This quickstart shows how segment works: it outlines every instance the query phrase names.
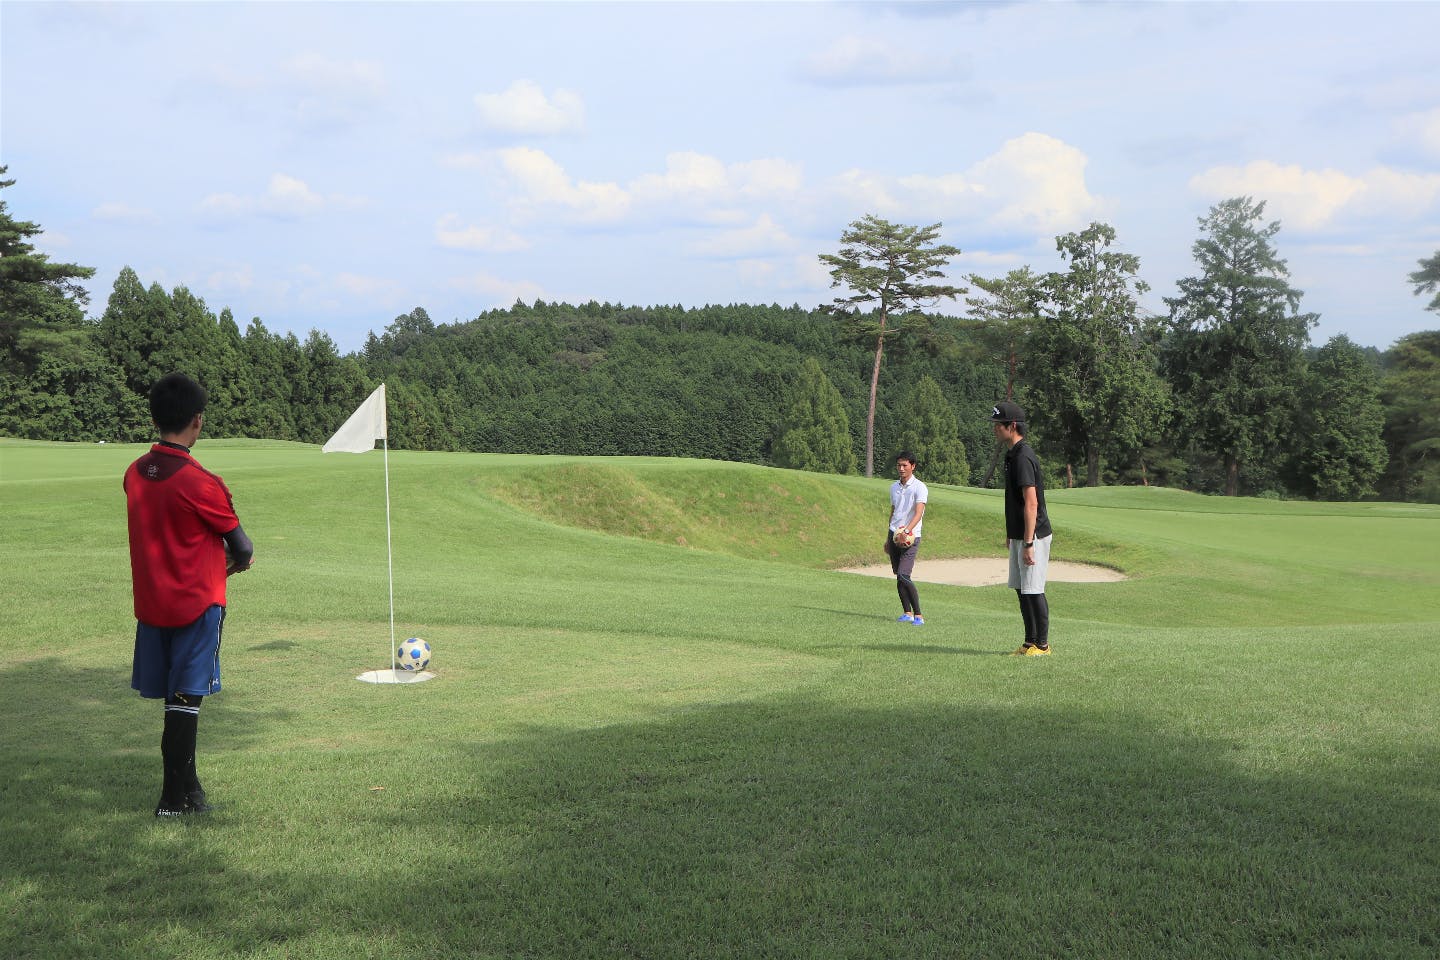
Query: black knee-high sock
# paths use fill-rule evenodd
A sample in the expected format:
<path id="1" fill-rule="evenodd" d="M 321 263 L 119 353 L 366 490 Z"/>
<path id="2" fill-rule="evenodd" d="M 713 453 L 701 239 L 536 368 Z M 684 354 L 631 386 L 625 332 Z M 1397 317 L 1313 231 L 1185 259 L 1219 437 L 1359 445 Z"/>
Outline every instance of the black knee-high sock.
<path id="1" fill-rule="evenodd" d="M 1048 633 L 1049 621 L 1048 602 L 1044 593 L 1027 595 L 1021 593 L 1020 600 L 1027 633 L 1026 642 L 1042 647 L 1048 647 Z"/>
<path id="2" fill-rule="evenodd" d="M 1039 647 L 1048 647 L 1049 614 L 1046 594 L 1040 594 L 1032 595 L 1032 607 L 1036 630 L 1036 642 Z"/>
<path id="3" fill-rule="evenodd" d="M 162 798 L 168 804 L 177 804 L 184 801 L 187 794 L 202 789 L 196 772 L 195 757 L 199 707 L 202 697 L 178 694 L 166 699 L 161 747 L 164 775 Z"/>
<path id="4" fill-rule="evenodd" d="M 1036 628 L 1032 609 L 1027 596 L 1017 590 L 1017 595 L 1022 616 L 1024 631 L 1024 644 L 1031 645 L 1036 643 Z"/>

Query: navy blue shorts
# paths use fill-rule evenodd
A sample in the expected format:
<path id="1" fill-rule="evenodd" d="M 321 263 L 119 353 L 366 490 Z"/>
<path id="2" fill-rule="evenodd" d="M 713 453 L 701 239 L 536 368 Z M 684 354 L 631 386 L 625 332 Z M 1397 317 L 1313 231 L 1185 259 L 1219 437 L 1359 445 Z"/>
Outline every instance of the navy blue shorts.
<path id="1" fill-rule="evenodd" d="M 221 690 L 219 653 L 225 608 L 215 604 L 190 625 L 174 628 L 160 628 L 137 622 L 131 686 L 144 697 L 162 699 L 178 693 L 194 696 L 210 695 Z"/>

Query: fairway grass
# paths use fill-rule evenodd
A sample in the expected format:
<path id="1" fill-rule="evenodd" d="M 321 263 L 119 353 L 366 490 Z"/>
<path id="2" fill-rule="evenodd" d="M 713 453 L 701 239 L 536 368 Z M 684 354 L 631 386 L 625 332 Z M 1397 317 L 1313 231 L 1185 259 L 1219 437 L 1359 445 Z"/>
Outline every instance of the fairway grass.
<path id="1" fill-rule="evenodd" d="M 0 442 L 0 626 L 12 645 L 0 681 L 0 958 L 682 958 L 1221 957 L 1430 958 L 1440 952 L 1434 881 L 1440 874 L 1440 508 L 1425 505 L 1288 503 L 1125 487 L 1051 492 L 1056 558 L 1116 568 L 1125 582 L 1050 585 L 1055 656 L 1037 661 L 1003 656 L 1020 642 L 1013 591 L 921 584 L 927 627 L 900 627 L 894 583 L 834 571 L 878 559 L 888 482 L 689 460 L 547 458 L 435 453 L 390 453 L 397 639 L 418 634 L 434 644 L 436 681 L 407 687 L 356 683 L 357 673 L 386 665 L 389 642 L 382 455 L 331 455 L 301 443 L 201 440 L 196 457 L 225 478 L 258 552 L 254 569 L 231 580 L 222 691 L 202 707 L 198 764 L 216 812 L 182 822 L 155 822 L 161 708 L 128 690 L 133 629 L 121 473 L 143 446 Z M 1002 500 L 997 492 L 933 485 L 924 549 L 929 557 L 1001 556 Z"/>

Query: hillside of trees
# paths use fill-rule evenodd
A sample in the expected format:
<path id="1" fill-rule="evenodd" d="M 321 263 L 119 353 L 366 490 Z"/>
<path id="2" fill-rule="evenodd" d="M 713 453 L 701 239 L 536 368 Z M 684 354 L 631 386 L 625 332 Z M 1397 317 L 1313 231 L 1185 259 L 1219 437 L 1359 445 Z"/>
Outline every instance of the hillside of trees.
<path id="1" fill-rule="evenodd" d="M 695 308 L 534 302 L 437 325 L 419 306 L 370 335 L 361 351 L 343 355 L 329 335 L 313 329 L 305 339 L 269 331 L 258 317 L 241 329 L 228 308 L 217 313 L 183 287 L 167 290 L 123 269 L 98 320 L 85 317 L 84 266 L 52 263 L 29 243 L 41 228 L 12 218 L 0 202 L 0 435 L 78 441 L 153 439 L 144 393 L 160 374 L 182 369 L 210 390 L 206 435 L 323 442 L 379 382 L 387 383 L 391 447 L 517 453 L 701 457 L 836 472 L 862 472 L 873 377 L 875 469 L 883 473 L 897 449 L 915 450 L 927 481 L 993 486 L 996 450 L 987 419 L 992 403 L 1009 395 L 1026 407 L 1051 483 L 1155 483 L 1205 492 L 1333 499 L 1440 500 L 1440 330 L 1411 334 L 1381 353 L 1338 337 L 1318 347 L 1270 242 L 1279 225 L 1263 223 L 1263 205 L 1239 198 L 1213 209 L 1196 244 L 1197 276 L 1181 281 L 1167 318 L 1140 315 L 1138 258 L 1109 251 L 1115 232 L 1104 224 L 1056 239 L 1069 270 L 1042 276 L 1023 269 L 1000 278 L 971 277 L 962 317 L 903 310 L 892 317 L 881 367 L 872 310 L 733 304 Z M 1433 291 L 1440 278 L 1440 252 L 1410 278 L 1418 293 Z M 1260 255 L 1236 278 L 1235 243 Z"/>

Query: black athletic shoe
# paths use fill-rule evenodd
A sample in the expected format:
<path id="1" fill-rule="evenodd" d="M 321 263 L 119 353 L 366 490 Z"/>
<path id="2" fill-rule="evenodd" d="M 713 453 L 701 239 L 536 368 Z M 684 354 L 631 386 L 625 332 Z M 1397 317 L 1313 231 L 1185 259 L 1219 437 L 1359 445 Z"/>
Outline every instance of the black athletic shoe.
<path id="1" fill-rule="evenodd" d="M 214 807 L 208 803 L 203 790 L 189 792 L 181 801 L 168 801 L 162 798 L 155 811 L 155 817 L 160 818 L 181 817 L 199 813 L 209 813 Z"/>

